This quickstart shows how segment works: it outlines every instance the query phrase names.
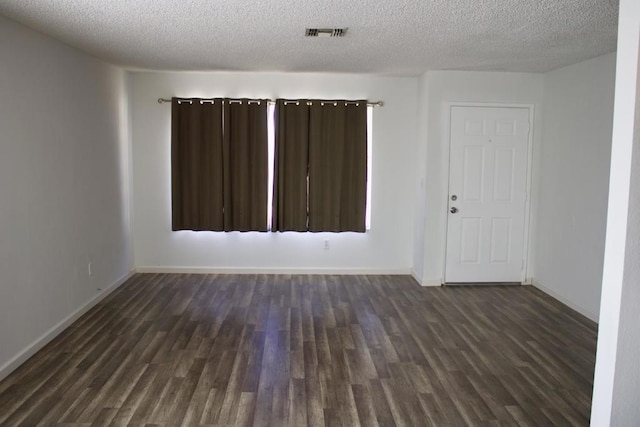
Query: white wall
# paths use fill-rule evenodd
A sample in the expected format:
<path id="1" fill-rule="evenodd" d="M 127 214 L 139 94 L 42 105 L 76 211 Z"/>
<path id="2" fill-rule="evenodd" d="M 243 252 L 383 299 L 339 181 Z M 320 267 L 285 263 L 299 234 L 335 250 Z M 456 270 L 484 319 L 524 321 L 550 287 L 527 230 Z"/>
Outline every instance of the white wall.
<path id="1" fill-rule="evenodd" d="M 409 273 L 411 268 L 415 202 L 417 79 L 381 77 L 366 75 L 255 73 L 170 73 L 134 72 L 131 78 L 132 99 L 135 245 L 135 260 L 139 271 L 191 270 L 200 271 L 279 271 L 387 272 Z M 372 226 L 367 234 L 347 233 L 263 233 L 171 231 L 170 150 L 170 105 L 156 103 L 157 98 L 171 96 L 295 98 L 302 97 L 384 100 L 385 106 L 373 111 Z M 329 239 L 330 250 L 323 250 L 323 239 Z"/>
<path id="2" fill-rule="evenodd" d="M 640 352 L 640 309 L 640 69 L 640 3 L 635 0 L 621 0 L 620 4 L 613 132 L 606 237 L 597 351 L 591 421 L 592 426 L 636 426 L 640 424 Z"/>
<path id="3" fill-rule="evenodd" d="M 426 285 L 438 285 L 443 281 L 444 250 L 446 235 L 448 164 L 448 142 L 444 131 L 448 126 L 447 102 L 495 103 L 512 104 L 530 104 L 534 106 L 535 114 L 533 129 L 534 156 L 538 155 L 535 148 L 540 145 L 541 126 L 542 74 L 516 73 L 448 71 L 431 71 L 422 76 L 427 86 L 422 93 L 429 94 L 421 99 L 423 113 L 419 120 L 427 120 L 426 138 L 420 138 L 420 144 L 426 144 L 426 166 L 424 172 L 425 209 L 416 211 L 421 215 L 424 211 L 424 218 L 418 220 L 424 222 L 424 230 L 422 283 Z"/>
<path id="4" fill-rule="evenodd" d="M 538 200 L 536 207 L 536 237 L 534 273 L 534 284 L 593 320 L 597 320 L 599 310 L 606 221 L 615 74 L 615 54 L 610 54 L 544 74 L 543 106 L 544 116 L 542 143 L 540 150 Z"/>
<path id="5" fill-rule="evenodd" d="M 124 72 L 13 22 L 0 17 L 0 218 L 0 378 L 4 377 L 42 345 L 88 305 L 100 298 L 107 288 L 126 276 L 134 266 L 130 241 L 128 173 L 129 157 L 126 85 Z M 91 260 L 94 274 L 89 277 L 87 265 Z"/>

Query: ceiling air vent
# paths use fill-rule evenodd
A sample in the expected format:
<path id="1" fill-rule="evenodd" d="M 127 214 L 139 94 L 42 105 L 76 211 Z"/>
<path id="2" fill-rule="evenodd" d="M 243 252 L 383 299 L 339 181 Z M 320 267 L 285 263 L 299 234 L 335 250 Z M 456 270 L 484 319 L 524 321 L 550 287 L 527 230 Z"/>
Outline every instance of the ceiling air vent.
<path id="1" fill-rule="evenodd" d="M 347 28 L 324 28 L 320 29 L 316 28 L 307 28 L 305 34 L 308 37 L 342 37 L 347 33 Z"/>

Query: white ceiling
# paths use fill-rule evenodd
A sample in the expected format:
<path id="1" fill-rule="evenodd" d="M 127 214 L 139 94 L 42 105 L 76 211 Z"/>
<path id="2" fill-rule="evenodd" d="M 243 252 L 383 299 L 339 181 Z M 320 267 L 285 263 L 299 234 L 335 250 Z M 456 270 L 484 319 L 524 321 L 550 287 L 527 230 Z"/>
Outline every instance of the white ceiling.
<path id="1" fill-rule="evenodd" d="M 543 72 L 613 51 L 616 46 L 618 0 L 608 0 L 282 0 L 1 0 L 0 7 L 1 14 L 108 61 L 132 69 L 351 72 L 403 75 L 416 75 L 430 69 L 485 70 Z M 304 38 L 306 27 L 349 27 L 347 35 L 342 38 Z"/>

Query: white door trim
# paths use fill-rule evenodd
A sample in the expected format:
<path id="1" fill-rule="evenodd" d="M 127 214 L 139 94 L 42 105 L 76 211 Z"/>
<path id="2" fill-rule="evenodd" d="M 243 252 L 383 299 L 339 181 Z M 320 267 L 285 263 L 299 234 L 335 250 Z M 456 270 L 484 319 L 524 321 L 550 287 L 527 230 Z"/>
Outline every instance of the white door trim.
<path id="1" fill-rule="evenodd" d="M 529 110 L 529 120 L 530 124 L 529 129 L 527 156 L 526 193 L 525 216 L 524 221 L 523 260 L 524 264 L 521 277 L 521 283 L 526 284 L 529 271 L 531 204 L 531 195 L 533 160 L 534 104 L 502 103 L 462 102 L 445 102 L 444 107 L 445 111 L 442 115 L 443 121 L 441 125 L 443 130 L 442 134 L 443 138 L 443 172 L 445 177 L 441 191 L 442 195 L 442 201 L 441 205 L 445 211 L 448 209 L 449 201 L 449 189 L 450 155 L 451 144 L 450 135 L 451 111 L 453 107 L 525 108 Z M 442 275 L 442 284 L 446 283 L 446 264 L 447 242 L 447 234 L 449 215 L 445 214 L 444 226 L 442 232 L 443 239 L 442 254 L 443 254 Z"/>

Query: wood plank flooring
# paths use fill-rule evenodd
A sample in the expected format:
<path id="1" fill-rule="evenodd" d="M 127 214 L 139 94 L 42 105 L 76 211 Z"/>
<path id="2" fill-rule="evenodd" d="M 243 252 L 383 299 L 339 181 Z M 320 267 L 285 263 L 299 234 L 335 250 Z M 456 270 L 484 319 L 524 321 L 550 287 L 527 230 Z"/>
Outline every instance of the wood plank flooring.
<path id="1" fill-rule="evenodd" d="M 324 426 L 588 425 L 595 358 L 596 325 L 532 287 L 483 287 L 421 288 L 408 276 L 205 275 L 137 274 L 0 383 L 0 425 L 130 426 Z"/>

